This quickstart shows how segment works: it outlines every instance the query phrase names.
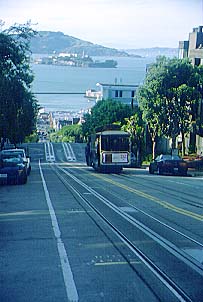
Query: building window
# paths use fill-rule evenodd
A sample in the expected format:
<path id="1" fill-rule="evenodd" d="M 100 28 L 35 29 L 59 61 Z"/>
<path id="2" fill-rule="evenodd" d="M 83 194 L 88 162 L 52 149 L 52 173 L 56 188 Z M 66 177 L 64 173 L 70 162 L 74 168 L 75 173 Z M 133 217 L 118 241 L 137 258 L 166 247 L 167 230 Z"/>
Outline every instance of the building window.
<path id="1" fill-rule="evenodd" d="M 135 95 L 135 91 L 131 91 L 131 96 L 133 99 Z"/>
<path id="2" fill-rule="evenodd" d="M 115 92 L 115 96 L 117 99 L 118 95 L 118 90 L 116 90 Z"/>
<path id="3" fill-rule="evenodd" d="M 122 98 L 123 93 L 121 89 L 119 92 L 119 97 Z"/>

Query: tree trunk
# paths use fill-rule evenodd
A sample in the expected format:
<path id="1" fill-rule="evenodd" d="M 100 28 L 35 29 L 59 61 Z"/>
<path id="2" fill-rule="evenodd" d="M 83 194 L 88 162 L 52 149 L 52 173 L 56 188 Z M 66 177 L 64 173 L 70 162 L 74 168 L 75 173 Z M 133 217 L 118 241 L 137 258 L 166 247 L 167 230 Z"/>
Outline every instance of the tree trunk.
<path id="1" fill-rule="evenodd" d="M 152 138 L 152 155 L 153 159 L 155 159 L 155 155 L 156 143 L 155 138 Z"/>
<path id="2" fill-rule="evenodd" d="M 186 155 L 185 154 L 185 135 L 183 131 L 182 133 L 182 156 Z"/>
<path id="3" fill-rule="evenodd" d="M 195 153 L 196 151 L 196 124 L 193 123 L 192 126 L 192 131 L 190 133 L 190 150 L 188 150 L 192 153 Z"/>
<path id="4" fill-rule="evenodd" d="M 174 137 L 172 137 L 172 149 L 175 149 L 176 147 L 176 136 Z"/>
<path id="5" fill-rule="evenodd" d="M 137 165 L 140 166 L 141 166 L 141 161 L 142 163 L 141 158 L 141 145 L 142 144 L 138 143 L 137 148 Z"/>

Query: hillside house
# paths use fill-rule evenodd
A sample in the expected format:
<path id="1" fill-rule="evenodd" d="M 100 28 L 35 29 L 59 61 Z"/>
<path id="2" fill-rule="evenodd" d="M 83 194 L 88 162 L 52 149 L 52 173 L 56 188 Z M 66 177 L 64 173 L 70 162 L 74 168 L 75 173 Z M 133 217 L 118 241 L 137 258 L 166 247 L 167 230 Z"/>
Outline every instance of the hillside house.
<path id="1" fill-rule="evenodd" d="M 189 37 L 187 41 L 180 41 L 179 44 L 179 59 L 188 58 L 190 59 L 193 66 L 196 66 L 203 65 L 203 26 L 200 26 L 196 28 L 193 28 L 193 32 L 189 33 Z M 197 154 L 199 154 L 203 153 L 203 133 L 199 134 L 201 135 L 196 135 L 196 148 Z M 203 123 L 203 98 L 201 102 L 199 105 L 199 118 L 201 123 Z M 189 149 L 190 138 L 190 136 L 186 142 L 186 146 L 187 144 Z M 203 96 L 203 89 L 200 85 L 200 88 L 202 92 L 202 98 Z"/>
<path id="2" fill-rule="evenodd" d="M 196 66 L 203 65 L 203 26 L 200 26 L 196 28 L 193 28 L 193 30 L 190 34 L 189 32 L 189 39 L 186 41 L 180 41 L 179 44 L 179 58 L 190 58 L 192 62 L 193 65 L 198 65 Z"/>
<path id="3" fill-rule="evenodd" d="M 97 83 L 96 86 L 97 86 L 97 90 L 87 90 L 86 93 L 86 97 L 91 100 L 95 100 L 96 102 L 100 100 L 112 100 L 119 101 L 125 104 L 127 104 L 133 106 L 137 106 L 138 104 L 136 98 L 136 92 L 138 88 L 138 85 L 111 84 Z"/>

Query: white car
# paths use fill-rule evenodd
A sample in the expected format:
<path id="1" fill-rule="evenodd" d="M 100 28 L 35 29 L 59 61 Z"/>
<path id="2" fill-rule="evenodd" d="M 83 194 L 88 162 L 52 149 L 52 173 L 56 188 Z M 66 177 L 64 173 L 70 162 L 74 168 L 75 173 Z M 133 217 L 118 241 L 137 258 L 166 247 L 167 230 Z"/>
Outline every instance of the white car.
<path id="1" fill-rule="evenodd" d="M 8 156 L 9 157 L 16 157 L 21 156 L 23 160 L 23 163 L 26 164 L 27 170 L 27 175 L 29 175 L 31 171 L 31 168 L 30 157 L 27 157 L 24 149 L 22 148 L 16 148 L 14 149 L 6 149 L 1 151 L 1 153 L 4 157 Z"/>

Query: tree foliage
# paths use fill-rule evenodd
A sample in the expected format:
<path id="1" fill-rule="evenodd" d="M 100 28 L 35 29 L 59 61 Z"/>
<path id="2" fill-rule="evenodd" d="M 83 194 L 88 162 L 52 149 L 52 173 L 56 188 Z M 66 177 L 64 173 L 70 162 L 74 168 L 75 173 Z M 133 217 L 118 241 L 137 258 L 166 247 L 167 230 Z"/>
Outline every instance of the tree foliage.
<path id="1" fill-rule="evenodd" d="M 31 91 L 31 86 L 33 79 L 33 74 L 30 68 L 30 58 L 29 45 L 31 37 L 36 33 L 31 28 L 29 21 L 26 25 L 15 25 L 6 30 L 0 31 L 0 138 L 7 139 L 14 143 L 22 142 L 27 135 L 31 134 L 35 126 L 37 109 L 38 109 L 37 101 Z"/>
<path id="2" fill-rule="evenodd" d="M 62 127 L 62 129 L 58 131 L 51 134 L 50 135 L 50 140 L 54 142 L 77 142 L 75 143 L 81 142 L 83 141 L 82 134 L 82 126 L 78 124 L 74 125 L 69 125 Z"/>
<path id="3" fill-rule="evenodd" d="M 136 111 L 131 117 L 125 119 L 126 123 L 127 124 L 123 125 L 122 130 L 126 131 L 130 133 L 131 143 L 131 149 L 134 154 L 136 154 L 138 162 L 141 163 L 142 158 L 143 160 L 144 150 L 144 142 L 145 128 L 145 124 L 142 118 L 142 113 L 140 109 L 138 107 Z"/>
<path id="4" fill-rule="evenodd" d="M 83 134 L 86 138 L 89 134 L 94 133 L 96 128 L 104 126 L 118 122 L 122 125 L 125 124 L 125 118 L 126 118 L 130 117 L 133 113 L 133 111 L 129 105 L 122 104 L 121 102 L 112 100 L 103 100 L 98 102 L 97 102 L 95 106 L 91 109 L 91 113 L 88 113 L 84 115 L 84 122 L 82 126 L 82 128 Z"/>
<path id="5" fill-rule="evenodd" d="M 175 58 L 171 59 L 163 57 L 159 57 L 155 63 L 150 67 L 143 86 L 139 90 L 139 99 L 140 105 L 143 111 L 143 116 L 147 123 L 149 131 L 151 135 L 153 143 L 153 157 L 155 154 L 155 144 L 158 136 L 163 135 L 172 139 L 172 148 L 174 148 L 177 136 L 181 134 L 184 142 L 185 134 L 189 133 L 191 126 L 191 121 L 197 119 L 197 109 L 201 95 L 198 91 L 198 84 L 200 80 L 200 75 L 197 67 L 192 66 L 189 60 L 184 59 L 182 60 Z"/>
<path id="6" fill-rule="evenodd" d="M 194 126 L 196 130 L 198 135 L 201 135 L 199 136 L 203 137 L 203 65 L 200 65 L 198 68 L 199 81 L 198 90 L 198 94 L 200 99 L 199 105 L 194 107 L 193 112 L 195 112 L 195 116 L 193 118 L 193 128 Z"/>

